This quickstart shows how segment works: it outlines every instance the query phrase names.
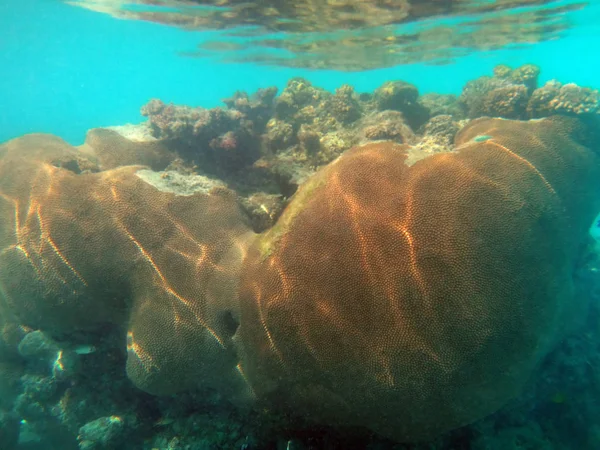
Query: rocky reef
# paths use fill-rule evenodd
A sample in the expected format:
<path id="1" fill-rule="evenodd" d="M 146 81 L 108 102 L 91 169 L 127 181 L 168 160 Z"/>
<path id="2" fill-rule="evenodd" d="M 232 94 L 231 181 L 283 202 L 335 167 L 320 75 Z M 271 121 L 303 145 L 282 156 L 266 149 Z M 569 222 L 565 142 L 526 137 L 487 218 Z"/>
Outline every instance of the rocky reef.
<path id="1" fill-rule="evenodd" d="M 90 130 L 84 145 L 75 148 L 53 135 L 31 134 L 0 145 L 0 441 L 6 449 L 316 449 L 597 448 L 600 442 L 599 407 L 592 400 L 598 393 L 600 331 L 597 326 L 600 260 L 589 230 L 600 208 L 600 149 L 598 91 L 553 81 L 538 87 L 539 68 L 529 65 L 513 69 L 499 65 L 493 74 L 468 83 L 460 96 L 420 94 L 415 86 L 398 80 L 387 82 L 372 93 L 359 93 L 347 84 L 330 93 L 294 77 L 280 94 L 270 87 L 251 95 L 238 91 L 219 108 L 179 106 L 152 100 L 141 109 L 148 120 L 141 125 Z"/>

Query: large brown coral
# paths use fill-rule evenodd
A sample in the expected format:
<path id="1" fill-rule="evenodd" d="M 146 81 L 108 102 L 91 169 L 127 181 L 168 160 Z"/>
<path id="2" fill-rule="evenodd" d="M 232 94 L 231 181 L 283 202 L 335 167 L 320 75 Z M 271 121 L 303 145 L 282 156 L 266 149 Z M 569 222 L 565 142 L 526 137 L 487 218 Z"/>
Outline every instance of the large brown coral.
<path id="1" fill-rule="evenodd" d="M 29 135 L 0 146 L 0 246 L 0 292 L 4 302 L 23 324 L 58 334 L 113 323 L 127 332 L 128 375 L 140 388 L 157 393 L 177 391 L 195 385 L 199 377 L 232 387 L 242 378 L 235 370 L 236 362 L 228 340 L 235 331 L 236 318 L 230 304 L 246 242 L 252 234 L 232 195 L 226 191 L 182 196 L 160 191 L 135 174 L 140 166 L 126 166 L 100 172 L 78 170 L 82 154 L 58 138 L 44 135 Z M 96 141 L 95 149 L 105 148 Z"/>
<path id="2" fill-rule="evenodd" d="M 347 152 L 303 185 L 276 225 L 254 243 L 245 264 L 241 286 L 242 323 L 236 337 L 246 375 L 259 395 L 270 403 L 325 423 L 364 426 L 400 441 L 424 439 L 466 424 L 494 411 L 519 392 L 535 366 L 568 323 L 566 312 L 574 309 L 572 275 L 579 248 L 600 205 L 597 198 L 600 170 L 598 156 L 579 142 L 579 122 L 554 118 L 529 123 L 494 119 L 478 120 L 458 134 L 456 153 L 437 154 L 407 166 L 406 147 L 390 143 L 373 143 Z"/>
<path id="3" fill-rule="evenodd" d="M 537 363 L 561 335 L 574 308 L 573 272 L 589 226 L 600 205 L 595 195 L 600 185 L 600 167 L 595 142 L 579 119 L 557 117 L 527 122 L 480 118 L 458 132 L 454 151 L 416 158 L 411 147 L 384 141 L 349 150 L 304 183 L 274 226 L 262 235 L 253 234 L 232 193 L 220 186 L 207 193 L 179 195 L 149 183 L 137 166 L 119 166 L 110 143 L 121 142 L 109 133 L 96 133 L 85 153 L 50 135 L 31 135 L 0 145 L 0 319 L 5 347 L 19 338 L 18 323 L 58 335 L 109 323 L 118 327 L 127 343 L 129 377 L 141 388 L 154 393 L 170 393 L 203 384 L 239 396 L 251 392 L 275 408 L 309 416 L 320 424 L 362 426 L 399 441 L 423 440 L 494 412 L 521 389 Z M 150 157 L 130 151 L 127 165 Z"/>

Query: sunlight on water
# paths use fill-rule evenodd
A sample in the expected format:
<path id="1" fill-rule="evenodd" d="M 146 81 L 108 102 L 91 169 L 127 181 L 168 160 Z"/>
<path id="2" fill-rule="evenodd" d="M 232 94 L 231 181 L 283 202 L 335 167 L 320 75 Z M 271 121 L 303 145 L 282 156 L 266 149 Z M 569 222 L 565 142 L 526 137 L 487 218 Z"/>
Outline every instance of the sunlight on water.
<path id="1" fill-rule="evenodd" d="M 224 30 L 218 38 L 202 43 L 197 52 L 185 52 L 186 56 L 211 57 L 230 62 L 250 62 L 269 65 L 354 71 L 421 62 L 433 64 L 449 64 L 456 58 L 475 51 L 499 49 L 517 44 L 530 44 L 560 38 L 573 24 L 570 16 L 588 6 L 588 2 L 576 1 L 489 1 L 453 2 L 393 0 L 384 2 L 374 1 L 349 1 L 335 2 L 311 1 L 241 3 L 224 1 L 215 2 L 187 1 L 139 1 L 134 3 L 115 0 L 82 0 L 68 3 L 107 13 L 119 18 L 143 20 L 182 27 L 191 30 Z"/>

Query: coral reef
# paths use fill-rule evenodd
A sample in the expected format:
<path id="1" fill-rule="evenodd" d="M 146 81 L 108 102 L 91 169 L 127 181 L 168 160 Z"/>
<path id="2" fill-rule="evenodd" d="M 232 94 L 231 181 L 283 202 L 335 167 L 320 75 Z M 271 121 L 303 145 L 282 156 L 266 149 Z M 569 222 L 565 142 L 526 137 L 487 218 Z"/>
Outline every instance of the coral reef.
<path id="1" fill-rule="evenodd" d="M 240 92 L 223 101 L 228 109 L 214 108 L 210 110 L 165 104 L 155 99 L 142 108 L 155 137 L 141 153 L 148 155 L 163 155 L 160 164 L 152 160 L 142 162 L 158 170 L 164 165 L 164 161 L 173 160 L 173 152 L 189 167 L 222 180 L 247 201 L 263 194 L 288 197 L 316 169 L 330 162 L 352 147 L 369 141 L 386 140 L 410 144 L 429 152 L 452 150 L 453 136 L 464 123 L 462 119 L 488 116 L 518 119 L 546 117 L 556 113 L 584 114 L 597 111 L 597 95 L 592 90 L 569 85 L 563 87 L 561 96 L 553 83 L 536 89 L 539 67 L 528 64 L 514 69 L 504 66 L 495 67 L 494 76 L 484 76 L 467 83 L 460 97 L 450 95 L 428 94 L 420 96 L 415 85 L 400 81 L 386 82 L 372 93 L 356 93 L 352 87 L 344 84 L 333 93 L 314 86 L 306 79 L 294 77 L 277 97 L 275 88 L 263 89 L 252 95 Z M 427 124 L 437 116 L 451 116 L 451 133 L 446 134 Z M 275 222 L 256 216 L 255 231 L 263 231 Z M 249 206 L 249 211 L 259 212 L 260 203 Z M 281 210 L 285 204 L 284 197 L 275 210 Z M 102 131 L 90 132 L 90 142 L 95 134 Z"/>
<path id="2" fill-rule="evenodd" d="M 275 88 L 235 93 L 222 108 L 202 109 L 150 101 L 143 109 L 149 120 L 142 125 L 92 130 L 78 149 L 51 135 L 28 135 L 0 146 L 0 444 L 16 450 L 102 450 L 211 448 L 215 449 L 326 448 L 371 449 L 541 448 L 592 449 L 600 446 L 600 410 L 597 404 L 600 343 L 597 302 L 591 305 L 584 330 L 572 335 L 591 299 L 600 299 L 599 254 L 589 242 L 588 229 L 600 206 L 594 195 L 600 185 L 598 154 L 597 91 L 553 81 L 537 89 L 538 68 L 528 65 L 513 70 L 504 66 L 466 86 L 462 96 L 419 95 L 416 86 L 393 80 L 371 93 L 358 93 L 347 84 L 330 93 L 301 78 L 292 79 L 278 97 Z"/>
<path id="3" fill-rule="evenodd" d="M 434 153 L 445 152 L 451 152 L 454 148 L 454 139 L 457 132 L 461 129 L 465 122 L 463 121 L 456 121 L 452 115 L 438 115 L 433 117 L 419 130 L 420 138 L 414 142 L 408 159 L 409 163 L 413 163 L 418 159 L 422 158 Z"/>
<path id="4" fill-rule="evenodd" d="M 465 116 L 465 112 L 457 97 L 453 95 L 445 95 L 432 93 L 428 93 L 418 98 L 419 103 L 428 110 L 431 117 L 434 117 L 438 115 L 450 115 L 458 119 L 463 119 Z"/>
<path id="5" fill-rule="evenodd" d="M 574 84 L 562 84 L 556 81 L 549 81 L 545 85 L 534 91 L 528 103 L 527 110 L 530 116 L 534 118 L 542 117 L 546 117 L 553 114 L 563 114 L 576 115 L 596 113 L 600 115 L 600 93 L 596 90 L 578 86 Z"/>
<path id="6" fill-rule="evenodd" d="M 374 92 L 374 100 L 379 110 L 393 110 L 402 112 L 406 118 L 408 125 L 415 129 L 421 126 L 429 117 L 429 111 L 422 104 L 417 101 L 419 95 L 416 86 L 402 81 L 395 81 L 385 83 Z"/>
<path id="7" fill-rule="evenodd" d="M 564 85 L 555 80 L 550 81 L 541 87 L 537 88 L 537 79 L 540 72 L 539 67 L 527 64 L 513 70 L 504 65 L 495 67 L 493 77 L 484 76 L 467 83 L 459 99 L 466 110 L 469 118 L 477 118 L 485 115 L 489 116 L 519 119 L 548 117 L 554 114 L 575 115 L 585 115 L 600 113 L 600 95 L 597 90 L 578 86 L 572 83 Z"/>
<path id="8" fill-rule="evenodd" d="M 157 141 L 153 141 L 154 146 L 162 144 L 174 150 L 187 165 L 197 167 L 199 171 L 227 180 L 227 184 L 247 200 L 262 192 L 272 195 L 285 191 L 293 192 L 299 183 L 317 168 L 328 163 L 353 146 L 367 141 L 386 139 L 407 143 L 415 140 L 415 131 L 429 119 L 428 107 L 421 103 L 415 86 L 398 81 L 385 84 L 372 95 L 356 93 L 350 85 L 342 85 L 333 93 L 314 86 L 305 78 L 292 78 L 278 97 L 275 88 L 260 90 L 252 96 L 238 91 L 232 98 L 223 100 L 228 109 L 214 108 L 210 110 L 165 104 L 158 100 L 152 100 L 142 108 Z M 452 112 L 461 117 L 464 113 L 457 106 L 456 99 L 441 97 L 436 111 Z M 258 226 L 261 231 L 272 225 L 271 221 Z M 297 165 L 297 173 L 288 173 L 292 165 Z M 227 164 L 224 159 L 231 162 L 228 158 L 235 158 L 236 164 Z M 275 209 L 282 210 L 283 202 Z M 288 189 L 281 184 L 294 186 Z"/>
<path id="9" fill-rule="evenodd" d="M 516 119 L 525 118 L 529 97 L 537 85 L 537 78 L 539 74 L 539 68 L 532 65 L 525 65 L 514 70 L 506 66 L 499 66 L 495 68 L 493 77 L 483 76 L 466 84 L 459 99 L 466 109 L 469 118 L 474 118 L 484 116 L 502 117 Z"/>
<path id="10" fill-rule="evenodd" d="M 365 141 L 388 140 L 394 141 L 398 143 L 412 143 L 415 139 L 415 135 L 411 127 L 405 123 L 403 114 L 397 111 L 388 110 L 371 115 L 367 117 L 360 123 L 359 127 L 362 131 L 361 142 Z"/>
<path id="11" fill-rule="evenodd" d="M 217 307 L 218 300 L 228 301 L 223 290 L 231 275 L 219 266 L 222 257 L 231 263 L 242 250 L 246 236 L 252 234 L 234 196 L 225 188 L 216 188 L 208 193 L 183 196 L 159 190 L 137 175 L 140 166 L 125 166 L 95 173 L 75 173 L 62 166 L 78 154 L 76 150 L 58 139 L 42 135 L 30 135 L 4 144 L 0 164 L 2 212 L 10 220 L 3 225 L 0 283 L 4 301 L 22 324 L 56 334 L 113 324 L 127 328 L 128 374 L 137 385 L 148 391 L 163 393 L 191 386 L 201 372 L 217 381 L 236 375 L 235 364 L 227 370 L 215 369 L 222 364 L 229 365 L 233 362 L 226 349 L 234 318 Z M 57 353 L 52 342 L 40 340 L 31 341 L 32 333 L 22 340 L 18 351 L 24 355 Z M 204 357 L 199 359 L 193 355 L 198 348 L 204 348 Z M 65 353 L 54 365 L 67 365 Z M 207 283 L 212 279 L 217 286 Z"/>
<path id="12" fill-rule="evenodd" d="M 252 139 L 254 127 L 261 124 L 259 115 L 259 121 L 256 125 L 247 115 L 236 109 L 226 110 L 218 108 L 209 109 L 167 105 L 155 98 L 142 108 L 142 114 L 148 117 L 156 138 L 167 139 L 177 138 L 183 144 L 187 145 L 193 153 L 190 157 L 201 162 L 207 163 L 223 172 L 227 171 L 238 170 L 251 163 L 257 158 L 258 143 Z M 248 108 L 250 112 L 254 112 L 253 108 Z"/>
<path id="13" fill-rule="evenodd" d="M 499 65 L 494 68 L 494 76 L 500 79 L 504 79 L 514 84 L 522 84 L 528 89 L 530 93 L 537 87 L 537 80 L 540 73 L 540 69 L 538 66 L 531 64 L 526 64 L 513 70 L 509 66 L 503 65 Z"/>
<path id="14" fill-rule="evenodd" d="M 476 121 L 461 130 L 456 139 L 458 153 L 434 155 L 406 166 L 406 147 L 386 142 L 356 147 L 316 174 L 300 188 L 275 226 L 255 241 L 244 264 L 240 291 L 242 366 L 257 395 L 282 408 L 293 404 L 293 411 L 330 424 L 367 427 L 399 441 L 428 439 L 492 413 L 523 388 L 532 371 L 562 333 L 574 308 L 571 276 L 578 262 L 580 245 L 587 240 L 587 229 L 600 205 L 596 193 L 600 186 L 598 156 L 578 143 L 579 124 L 562 118 L 529 123 L 492 119 Z"/>

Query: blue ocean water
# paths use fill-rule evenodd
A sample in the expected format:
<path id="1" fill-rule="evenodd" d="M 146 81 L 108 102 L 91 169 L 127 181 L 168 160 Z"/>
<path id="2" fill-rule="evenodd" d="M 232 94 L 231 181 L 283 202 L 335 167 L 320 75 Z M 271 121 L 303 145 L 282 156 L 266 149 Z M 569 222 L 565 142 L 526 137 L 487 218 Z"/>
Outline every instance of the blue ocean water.
<path id="1" fill-rule="evenodd" d="M 584 86 L 596 85 L 600 63 L 596 55 L 600 37 L 596 25 L 600 17 L 600 2 L 592 0 L 586 9 L 571 14 L 574 26 L 563 39 L 524 46 L 516 50 L 501 50 L 490 52 L 478 52 L 458 59 L 454 64 L 442 66 L 417 64 L 355 73 L 342 73 L 256 66 L 252 64 L 224 64 L 205 59 L 181 58 L 177 52 L 194 50 L 199 40 L 199 34 L 157 24 L 119 20 L 58 1 L 46 0 L 22 0 L 17 2 L 7 1 L 0 3 L 0 65 L 3 69 L 0 86 L 0 141 L 33 131 L 54 133 L 75 144 L 82 142 L 88 128 L 140 121 L 139 107 L 151 98 L 159 97 L 165 101 L 210 107 L 217 106 L 237 89 L 252 92 L 261 87 L 276 86 L 282 88 L 291 76 L 302 76 L 331 91 L 345 82 L 353 85 L 357 91 L 371 91 L 386 80 L 399 79 L 416 84 L 421 93 L 435 92 L 459 94 L 466 81 L 491 72 L 495 65 L 505 63 L 515 66 L 527 63 L 536 64 L 543 68 L 539 81 L 555 79 Z"/>
<path id="2" fill-rule="evenodd" d="M 600 140 L 600 0 L 495 0 L 454 2 L 387 0 L 202 1 L 210 6 L 190 6 L 189 0 L 6 0 L 0 3 L 0 450 L 594 450 L 600 448 Z M 412 13 L 426 18 L 397 26 L 395 16 L 410 2 Z M 444 15 L 441 7 L 468 6 L 470 13 Z M 361 19 L 366 23 L 386 22 L 359 34 Z M 275 21 L 273 10 L 289 14 Z M 425 3 L 438 9 L 430 18 Z"/>

